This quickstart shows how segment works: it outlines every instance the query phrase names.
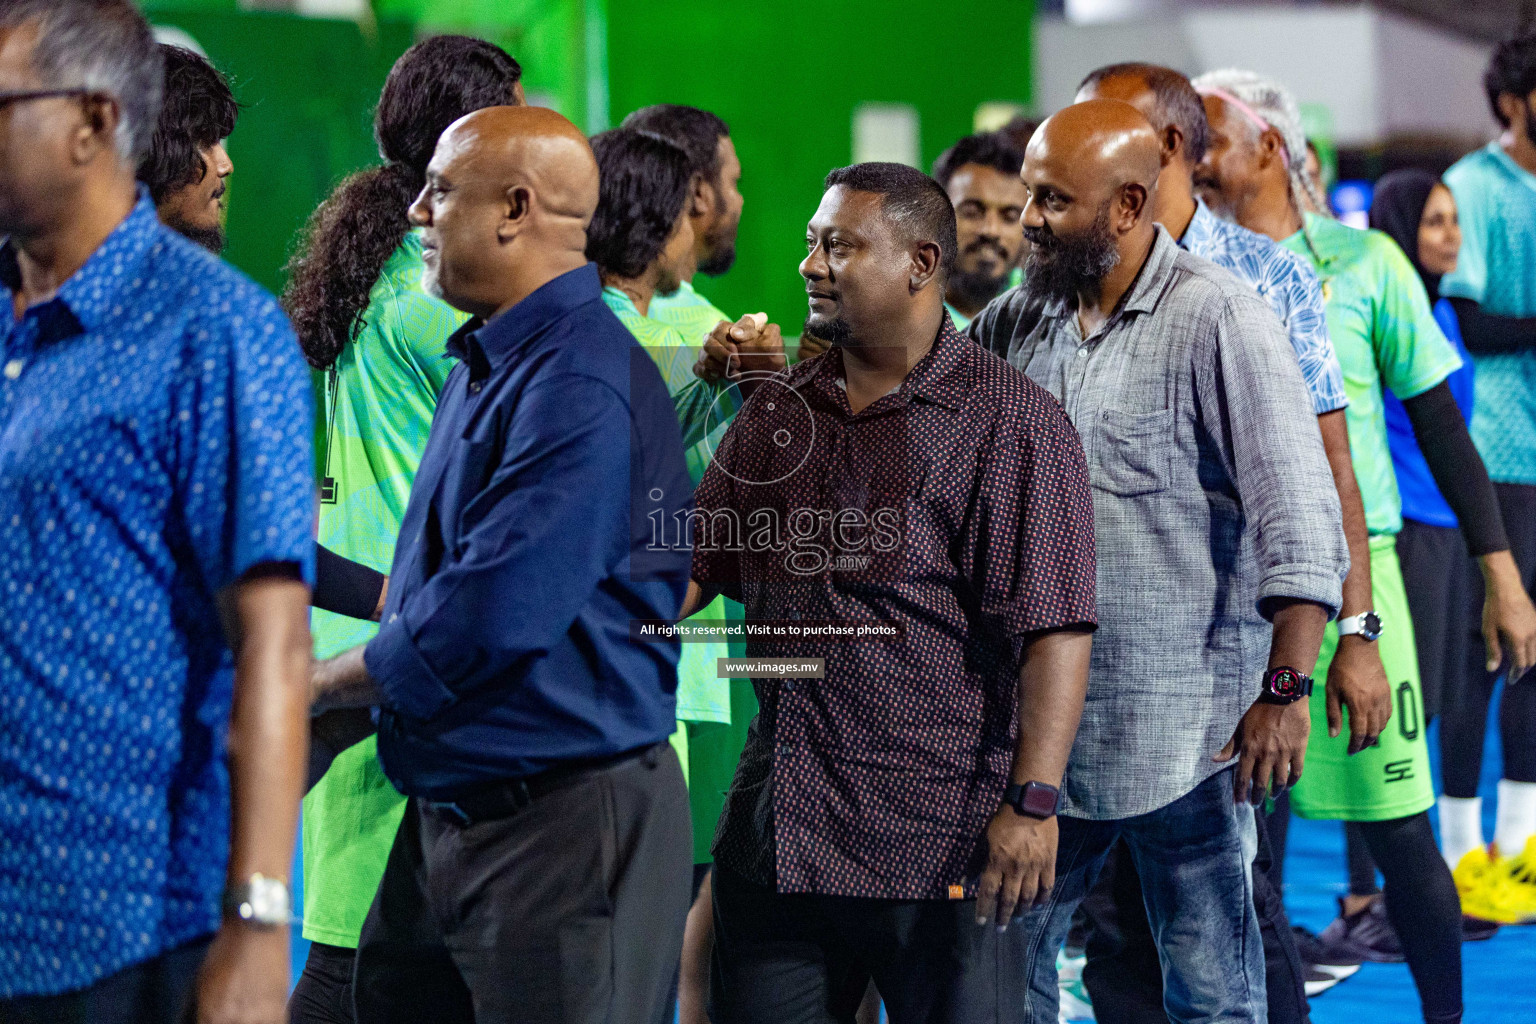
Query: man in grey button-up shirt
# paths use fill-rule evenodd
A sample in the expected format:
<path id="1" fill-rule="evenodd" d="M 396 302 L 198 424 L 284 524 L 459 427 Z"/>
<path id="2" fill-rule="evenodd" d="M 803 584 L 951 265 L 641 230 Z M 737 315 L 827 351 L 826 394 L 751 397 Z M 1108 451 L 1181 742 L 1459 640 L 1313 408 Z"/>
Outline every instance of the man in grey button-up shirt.
<path id="1" fill-rule="evenodd" d="M 1125 838 L 1142 876 L 1154 933 L 1162 937 L 1168 1014 L 1181 1021 L 1260 1021 L 1265 1013 L 1263 962 L 1247 869 L 1254 853 L 1253 815 L 1239 801 L 1288 784 L 1300 773 L 1308 728 L 1307 703 L 1256 702 L 1269 668 L 1310 669 L 1326 622 L 1338 609 L 1348 560 L 1337 498 L 1308 393 L 1282 326 L 1262 299 L 1229 273 L 1184 251 L 1152 220 L 1149 200 L 1159 170 L 1157 137 L 1137 110 L 1121 102 L 1097 100 L 1071 106 L 1046 122 L 1031 144 L 1023 175 L 1031 196 L 1024 220 L 1033 245 L 1025 285 L 997 300 L 972 323 L 970 333 L 1057 396 L 1082 436 L 1095 503 L 1100 630 L 1094 645 L 1087 703 L 1068 770 L 1055 893 L 1031 918 L 1027 934 L 1046 933 L 1030 966 L 1029 1021 L 1055 1018 L 1054 958 L 1074 909 L 1115 840 Z"/>

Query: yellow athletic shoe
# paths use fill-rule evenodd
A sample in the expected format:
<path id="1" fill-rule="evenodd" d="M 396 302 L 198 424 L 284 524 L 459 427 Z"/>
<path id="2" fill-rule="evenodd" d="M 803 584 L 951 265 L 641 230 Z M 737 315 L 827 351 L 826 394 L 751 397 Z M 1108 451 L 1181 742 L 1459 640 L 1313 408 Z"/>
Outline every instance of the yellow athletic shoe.
<path id="1" fill-rule="evenodd" d="M 1536 835 L 1527 840 L 1524 851 L 1518 856 L 1498 862 L 1506 866 L 1508 882 L 1506 888 L 1512 908 L 1522 913 L 1522 923 L 1536 923 Z"/>
<path id="2" fill-rule="evenodd" d="M 1479 847 L 1465 854 L 1452 873 L 1465 915 L 1502 924 L 1521 924 L 1536 917 L 1536 906 L 1525 906 L 1524 893 L 1518 889 L 1510 872 L 1508 859 L 1492 857 L 1486 847 Z M 1536 886 L 1531 886 L 1531 892 L 1536 895 Z"/>

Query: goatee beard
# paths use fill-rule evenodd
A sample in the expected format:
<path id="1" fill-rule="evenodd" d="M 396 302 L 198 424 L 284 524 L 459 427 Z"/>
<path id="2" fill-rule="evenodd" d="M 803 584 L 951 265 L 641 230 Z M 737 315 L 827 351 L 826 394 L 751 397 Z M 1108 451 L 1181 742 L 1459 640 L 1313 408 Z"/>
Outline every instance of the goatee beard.
<path id="1" fill-rule="evenodd" d="M 226 235 L 222 227 L 209 228 L 185 224 L 172 223 L 167 225 L 177 232 L 215 255 L 221 255 L 227 242 Z"/>
<path id="2" fill-rule="evenodd" d="M 1105 203 L 1088 232 L 1077 237 L 1061 237 L 1043 229 L 1026 229 L 1026 236 L 1032 245 L 1023 271 L 1032 291 L 1041 302 L 1058 301 L 1074 307 L 1079 296 L 1091 296 L 1096 294 L 1105 276 L 1116 267 L 1120 259 L 1115 236 L 1109 222 L 1109 204 Z"/>
<path id="3" fill-rule="evenodd" d="M 736 258 L 736 249 L 734 240 L 721 242 L 713 246 L 708 256 L 697 265 L 697 272 L 711 277 L 723 275 L 732 267 Z"/>
<path id="4" fill-rule="evenodd" d="M 844 347 L 852 338 L 851 326 L 840 317 L 822 318 L 812 314 L 807 316 L 802 328 L 802 334 L 809 335 L 826 342 L 835 347 Z"/>

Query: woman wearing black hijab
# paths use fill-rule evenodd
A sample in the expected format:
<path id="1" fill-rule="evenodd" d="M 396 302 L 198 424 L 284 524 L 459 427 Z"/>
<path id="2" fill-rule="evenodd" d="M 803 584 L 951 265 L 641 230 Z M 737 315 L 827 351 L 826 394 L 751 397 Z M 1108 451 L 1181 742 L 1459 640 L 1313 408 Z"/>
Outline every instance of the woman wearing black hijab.
<path id="1" fill-rule="evenodd" d="M 1465 616 L 1465 546 L 1457 527 L 1457 518 L 1438 489 L 1416 441 L 1409 419 L 1400 402 L 1389 391 L 1385 396 L 1389 442 L 1402 501 L 1404 526 L 1397 542 L 1416 632 L 1426 718 L 1439 714 L 1446 701 L 1445 679 L 1459 675 L 1467 645 L 1462 635 Z M 1440 277 L 1454 269 L 1460 242 L 1454 201 L 1449 190 L 1433 175 L 1417 168 L 1390 172 L 1378 181 L 1370 213 L 1370 226 L 1386 232 L 1399 244 L 1424 282 L 1437 321 L 1462 358 L 1463 366 L 1447 380 L 1464 417 L 1470 418 L 1472 410 L 1472 368 L 1449 302 L 1439 296 Z"/>
<path id="2" fill-rule="evenodd" d="M 1472 877 L 1482 865 L 1475 851 L 1483 851 L 1481 801 L 1477 795 L 1487 711 L 1494 677 L 1485 671 L 1475 609 L 1481 606 L 1481 584 L 1470 569 L 1455 515 L 1435 485 L 1401 403 L 1389 393 L 1385 397 L 1389 442 L 1402 500 L 1403 527 L 1396 541 L 1416 636 L 1426 719 L 1443 715 L 1440 739 L 1444 792 L 1439 801 L 1442 851 L 1454 870 L 1471 854 L 1476 863 L 1455 872 L 1465 910 L 1492 913 L 1492 908 L 1479 907 L 1480 888 Z M 1370 214 L 1370 225 L 1387 233 L 1402 247 L 1425 284 L 1436 320 L 1464 362 L 1447 381 L 1464 417 L 1470 418 L 1473 406 L 1473 370 L 1451 302 L 1438 294 L 1442 276 L 1454 270 L 1461 241 L 1453 195 L 1434 175 L 1416 168 L 1391 172 L 1378 182 Z"/>

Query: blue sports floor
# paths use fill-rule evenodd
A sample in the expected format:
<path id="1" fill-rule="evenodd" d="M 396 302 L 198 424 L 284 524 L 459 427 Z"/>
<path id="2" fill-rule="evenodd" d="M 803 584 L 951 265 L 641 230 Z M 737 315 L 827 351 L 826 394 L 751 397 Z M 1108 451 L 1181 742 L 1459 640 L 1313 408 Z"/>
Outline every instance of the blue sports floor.
<path id="1" fill-rule="evenodd" d="M 1536 1020 L 1536 924 L 1517 928 L 1504 928 L 1490 941 L 1463 945 L 1466 1024 L 1533 1024 Z M 1287 866 L 1287 904 L 1294 921 L 1319 931 L 1336 915 L 1336 898 L 1346 890 L 1342 829 L 1338 822 L 1315 822 L 1295 817 L 1291 825 Z M 1312 1002 L 1312 1024 L 1415 1024 L 1420 1018 L 1416 994 L 1406 965 L 1366 964 L 1360 972 Z M 1485 835 L 1493 834 L 1495 787 L 1501 764 L 1496 729 L 1491 729 L 1484 765 L 1482 789 L 1485 802 Z M 302 967 L 308 946 L 294 928 L 293 965 L 295 980 Z M 1431 726 L 1429 741 L 1433 759 L 1438 763 L 1437 724 Z M 301 905 L 300 867 L 296 856 L 294 868 L 296 904 Z M 1497 722 L 1497 706 L 1490 713 L 1490 722 Z"/>

